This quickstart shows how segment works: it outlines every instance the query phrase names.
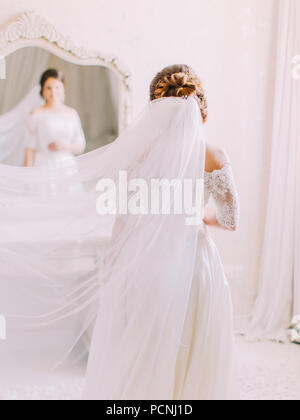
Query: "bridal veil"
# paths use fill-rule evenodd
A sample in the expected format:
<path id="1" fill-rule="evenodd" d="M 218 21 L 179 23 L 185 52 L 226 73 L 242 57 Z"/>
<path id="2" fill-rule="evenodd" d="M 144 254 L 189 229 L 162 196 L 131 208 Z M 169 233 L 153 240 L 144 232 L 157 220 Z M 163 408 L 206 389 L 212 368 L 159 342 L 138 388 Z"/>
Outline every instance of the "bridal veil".
<path id="1" fill-rule="evenodd" d="M 99 199 L 104 192 L 99 181 L 107 180 L 107 185 L 114 185 L 119 204 L 123 201 L 124 186 L 120 182 L 120 171 L 125 171 L 134 188 L 127 192 L 132 209 L 138 207 L 137 193 L 140 186 L 150 185 L 152 180 L 176 180 L 175 185 L 190 179 L 195 196 L 203 184 L 205 157 L 205 146 L 202 121 L 197 102 L 193 97 L 185 98 L 164 98 L 151 102 L 129 127 L 112 144 L 77 158 L 77 171 L 68 171 L 68 163 L 54 171 L 39 167 L 22 168 L 0 165 L 0 213 L 1 225 L 0 248 L 0 313 L 5 316 L 7 325 L 7 341 L 0 341 L 0 355 L 2 362 L 50 369 L 68 362 L 75 363 L 90 352 L 89 371 L 85 394 L 87 398 L 111 399 L 124 397 L 141 398 L 147 394 L 150 398 L 168 399 L 173 391 L 175 365 L 181 342 L 195 264 L 199 224 L 187 222 L 194 214 L 166 211 L 168 206 L 162 203 L 162 211 L 154 213 L 145 208 L 137 214 L 99 214 Z M 170 203 L 174 205 L 180 189 L 171 188 Z"/>

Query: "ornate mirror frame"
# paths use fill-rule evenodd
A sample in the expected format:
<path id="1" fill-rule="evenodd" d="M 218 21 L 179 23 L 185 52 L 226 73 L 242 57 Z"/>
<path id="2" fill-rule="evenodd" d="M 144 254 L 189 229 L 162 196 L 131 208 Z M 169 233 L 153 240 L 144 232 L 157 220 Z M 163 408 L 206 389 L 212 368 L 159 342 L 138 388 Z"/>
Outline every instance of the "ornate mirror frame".
<path id="1" fill-rule="evenodd" d="M 0 32 L 0 56 L 5 57 L 22 48 L 29 47 L 38 47 L 47 50 L 57 56 L 68 62 L 80 65 L 90 65 L 103 66 L 112 70 L 117 77 L 119 82 L 119 132 L 125 129 L 131 121 L 132 111 L 132 102 L 131 75 L 121 63 L 116 56 L 110 56 L 104 55 L 97 51 L 89 50 L 83 47 L 76 46 L 70 38 L 64 34 L 60 33 L 55 27 L 33 11 L 27 11 L 5 26 Z"/>

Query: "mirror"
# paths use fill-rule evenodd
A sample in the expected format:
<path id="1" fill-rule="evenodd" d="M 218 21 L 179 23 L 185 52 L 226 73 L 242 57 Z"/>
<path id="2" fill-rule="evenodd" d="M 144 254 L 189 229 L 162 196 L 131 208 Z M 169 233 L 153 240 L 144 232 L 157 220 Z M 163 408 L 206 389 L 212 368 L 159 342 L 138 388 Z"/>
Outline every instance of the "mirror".
<path id="1" fill-rule="evenodd" d="M 39 365 L 37 369 L 54 367 L 70 356 L 75 362 L 83 359 L 89 350 L 90 332 L 98 310 L 98 275 L 103 266 L 107 245 L 110 240 L 115 220 L 114 216 L 101 217 L 96 213 L 97 182 L 110 171 L 110 162 L 105 156 L 99 160 L 102 150 L 93 152 L 88 155 L 69 159 L 60 166 L 54 164 L 49 168 L 20 168 L 24 163 L 25 135 L 32 110 L 42 106 L 39 82 L 41 75 L 46 69 L 53 68 L 63 71 L 65 80 L 65 103 L 78 114 L 87 144 L 86 151 L 91 151 L 109 143 L 130 123 L 131 107 L 130 77 L 114 56 L 110 57 L 77 46 L 41 17 L 31 12 L 22 15 L 0 32 L 0 56 L 5 57 L 6 79 L 0 81 L 0 179 L 1 187 L 0 210 L 1 227 L 0 244 L 0 270 L 1 274 L 0 313 L 5 316 L 9 338 L 0 349 L 1 376 L 4 368 L 12 372 Z M 53 133 L 53 119 L 55 132 L 60 131 L 71 125 L 65 113 L 57 123 L 58 114 L 45 122 L 39 138 L 49 140 L 47 136 Z M 19 323 L 20 319 L 25 320 L 26 327 Z M 16 369 L 18 359 L 21 367 Z"/>
<path id="2" fill-rule="evenodd" d="M 56 69 L 64 74 L 65 105 L 77 111 L 86 143 L 85 153 L 97 149 L 114 141 L 123 129 L 128 125 L 130 118 L 130 98 L 129 75 L 122 71 L 116 58 L 103 58 L 100 54 L 75 47 L 70 40 L 57 33 L 53 26 L 32 12 L 27 12 L 21 16 L 0 35 L 0 55 L 5 58 L 6 78 L 0 81 L 0 164 L 23 166 L 27 148 L 26 139 L 31 110 L 42 108 L 46 103 L 40 94 L 40 82 L 41 76 L 47 69 Z M 55 30 L 55 42 L 49 42 L 53 36 Z"/>

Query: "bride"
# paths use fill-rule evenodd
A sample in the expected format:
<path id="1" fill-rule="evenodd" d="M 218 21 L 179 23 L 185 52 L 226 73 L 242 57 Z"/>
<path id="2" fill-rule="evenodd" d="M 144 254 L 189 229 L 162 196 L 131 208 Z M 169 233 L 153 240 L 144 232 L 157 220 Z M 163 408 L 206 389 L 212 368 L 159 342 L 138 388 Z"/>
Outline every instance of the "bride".
<path id="1" fill-rule="evenodd" d="M 174 65 L 163 70 L 154 78 L 150 90 L 150 103 L 147 113 L 113 146 L 112 151 L 127 150 L 131 165 L 127 165 L 131 177 L 147 179 L 170 177 L 182 180 L 201 178 L 204 184 L 204 196 L 205 212 L 201 226 L 184 226 L 182 215 L 153 216 L 143 215 L 136 220 L 132 215 L 118 215 L 110 245 L 110 252 L 101 279 L 99 311 L 94 331 L 89 360 L 84 395 L 84 399 L 111 400 L 226 400 L 238 398 L 238 392 L 231 295 L 219 252 L 209 234 L 207 225 L 230 231 L 236 230 L 239 216 L 239 202 L 230 161 L 223 149 L 204 143 L 203 125 L 207 119 L 207 104 L 201 82 L 193 70 L 185 65 Z M 214 199 L 215 207 L 207 207 L 210 197 Z"/>
<path id="2" fill-rule="evenodd" d="M 44 105 L 32 111 L 29 118 L 25 140 L 26 151 L 25 160 L 25 166 L 47 166 L 51 169 L 55 169 L 67 163 L 69 167 L 73 164 L 75 168 L 75 160 L 74 155 L 78 155 L 84 152 L 86 144 L 84 133 L 82 129 L 80 118 L 76 110 L 66 106 L 64 103 L 65 94 L 64 77 L 62 73 L 54 69 L 49 69 L 42 75 L 40 83 L 41 87 L 41 96 L 46 101 Z"/>

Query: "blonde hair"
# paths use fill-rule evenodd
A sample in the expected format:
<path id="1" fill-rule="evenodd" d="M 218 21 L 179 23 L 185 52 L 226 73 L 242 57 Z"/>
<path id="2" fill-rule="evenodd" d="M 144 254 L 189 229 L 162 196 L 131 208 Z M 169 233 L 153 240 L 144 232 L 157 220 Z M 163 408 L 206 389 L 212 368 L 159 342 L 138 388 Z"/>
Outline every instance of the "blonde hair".
<path id="1" fill-rule="evenodd" d="M 177 65 L 169 66 L 165 68 L 155 76 L 150 86 L 150 101 L 165 97 L 187 97 L 193 95 L 197 97 L 202 116 L 203 122 L 205 123 L 208 117 L 207 104 L 207 99 L 203 89 L 201 80 L 193 70 L 192 68 L 183 64 L 181 65 Z"/>

